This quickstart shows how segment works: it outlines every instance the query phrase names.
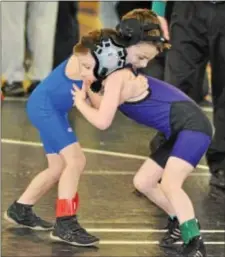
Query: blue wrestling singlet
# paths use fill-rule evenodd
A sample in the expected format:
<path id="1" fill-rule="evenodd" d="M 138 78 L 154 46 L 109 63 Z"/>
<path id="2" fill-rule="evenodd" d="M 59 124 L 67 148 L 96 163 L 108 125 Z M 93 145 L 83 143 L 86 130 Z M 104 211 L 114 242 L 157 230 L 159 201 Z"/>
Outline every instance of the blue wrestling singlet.
<path id="1" fill-rule="evenodd" d="M 71 92 L 74 82 L 80 89 L 82 85 L 82 81 L 76 81 L 68 78 L 65 74 L 65 70 L 68 60 L 66 60 L 50 73 L 48 77 L 43 80 L 36 88 L 32 93 L 28 100 L 27 106 L 27 110 L 28 116 L 32 123 L 38 130 L 46 152 L 47 154 L 54 153 L 58 153 L 65 147 L 77 141 L 77 139 L 69 123 L 68 118 L 68 112 L 72 109 L 73 105 L 73 101 Z"/>
<path id="2" fill-rule="evenodd" d="M 212 128 L 208 119 L 198 106 L 188 96 L 178 89 L 167 83 L 151 77 L 148 77 L 149 89 L 149 94 L 143 99 L 136 102 L 124 102 L 119 108 L 122 113 L 131 119 L 139 123 L 155 129 L 162 132 L 165 136 L 167 140 L 163 146 L 151 156 L 159 165 L 164 166 L 169 156 L 175 156 L 185 160 L 195 167 L 207 149 L 211 141 L 212 133 Z"/>

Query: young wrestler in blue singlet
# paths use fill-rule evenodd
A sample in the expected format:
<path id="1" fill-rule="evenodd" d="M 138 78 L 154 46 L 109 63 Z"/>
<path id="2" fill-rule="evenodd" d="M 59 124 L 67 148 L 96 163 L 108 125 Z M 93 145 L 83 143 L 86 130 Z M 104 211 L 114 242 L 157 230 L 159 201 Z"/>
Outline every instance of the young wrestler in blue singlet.
<path id="1" fill-rule="evenodd" d="M 79 64 L 76 58 L 73 56 L 56 68 L 34 91 L 28 100 L 27 107 L 27 113 L 30 120 L 34 126 L 38 129 L 48 162 L 48 168 L 37 175 L 32 181 L 26 190 L 20 197 L 20 198 L 11 205 L 5 214 L 5 219 L 11 222 L 37 230 L 53 230 L 52 224 L 43 220 L 36 216 L 32 210 L 32 206 L 58 181 L 58 198 L 56 204 L 56 222 L 54 228 L 54 240 L 63 240 L 71 244 L 81 246 L 87 246 L 92 245 L 99 241 L 96 237 L 89 234 L 80 226 L 77 220 L 76 215 L 79 200 L 77 190 L 80 176 L 85 166 L 85 158 L 80 145 L 68 121 L 68 112 L 73 108 L 73 100 L 71 94 L 72 84 L 75 83 L 81 87 L 81 81 L 79 73 Z"/>
<path id="2" fill-rule="evenodd" d="M 81 64 L 81 72 L 84 82 L 81 89 L 75 85 L 73 93 L 76 106 L 88 121 L 101 130 L 106 129 L 112 124 L 117 108 L 128 117 L 139 123 L 163 132 L 167 140 L 163 145 L 146 160 L 134 178 L 134 186 L 170 215 L 173 223 L 173 232 L 169 231 L 163 239 L 162 246 L 170 246 L 174 242 L 182 237 L 184 243 L 180 249 L 181 256 L 192 257 L 200 256 L 206 257 L 205 247 L 200 234 L 199 225 L 195 217 L 194 209 L 190 199 L 182 188 L 184 181 L 196 166 L 206 151 L 211 141 L 212 133 L 212 128 L 209 121 L 199 107 L 186 95 L 174 87 L 166 83 L 150 77 L 139 76 L 141 83 L 129 84 L 125 82 L 135 77 L 133 70 L 129 68 L 120 69 L 124 59 L 123 50 L 130 57 L 129 62 L 137 67 L 142 67 L 165 47 L 165 42 L 160 38 L 161 33 L 156 16 L 152 12 L 145 10 L 135 10 L 125 16 L 119 28 L 123 42 L 119 41 L 115 34 L 107 35 L 103 31 L 92 33 L 82 39 L 74 50 Z M 94 93 L 90 90 L 96 89 L 97 79 L 101 81 L 101 94 Z M 88 94 L 96 109 L 87 104 L 85 100 Z M 161 178 L 161 184 L 157 183 Z"/>

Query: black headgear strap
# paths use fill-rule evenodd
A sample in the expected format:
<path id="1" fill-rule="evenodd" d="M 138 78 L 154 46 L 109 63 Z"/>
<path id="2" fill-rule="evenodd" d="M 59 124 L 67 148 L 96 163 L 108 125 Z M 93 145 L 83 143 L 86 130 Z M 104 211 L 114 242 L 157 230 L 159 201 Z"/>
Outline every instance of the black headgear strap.
<path id="1" fill-rule="evenodd" d="M 117 31 L 121 34 L 124 39 L 125 43 L 126 41 L 126 46 L 129 46 L 137 44 L 139 42 L 144 41 L 161 42 L 165 44 L 166 40 L 163 36 L 163 34 L 160 25 L 152 23 L 148 23 L 144 24 L 140 21 L 136 19 L 132 18 L 130 19 L 123 20 L 116 26 Z M 150 35 L 151 30 L 156 30 L 156 29 L 160 31 L 160 36 L 154 36 Z"/>

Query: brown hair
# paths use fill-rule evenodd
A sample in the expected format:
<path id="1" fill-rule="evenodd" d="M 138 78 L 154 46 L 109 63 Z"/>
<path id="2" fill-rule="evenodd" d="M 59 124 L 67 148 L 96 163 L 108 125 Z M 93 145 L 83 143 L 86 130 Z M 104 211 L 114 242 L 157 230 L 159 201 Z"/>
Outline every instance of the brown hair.
<path id="1" fill-rule="evenodd" d="M 104 29 L 91 31 L 87 35 L 83 36 L 79 42 L 75 45 L 73 49 L 73 53 L 79 53 L 86 54 L 91 49 L 86 45 L 96 45 L 100 44 L 103 38 L 111 38 L 117 43 L 121 45 L 124 45 L 124 39 L 122 38 L 120 33 L 113 29 L 110 29 L 106 28 Z M 159 26 L 160 23 L 155 13 L 150 10 L 146 9 L 134 9 L 122 17 L 122 20 L 132 19 L 136 19 L 139 21 L 144 24 L 147 23 L 151 23 L 158 24 Z M 151 42 L 151 44 L 155 45 L 159 50 L 160 51 L 170 48 L 170 44 L 162 42 L 156 42 L 158 43 Z M 156 30 L 149 31 L 149 36 L 159 36 L 162 34 L 161 33 L 160 29 L 154 29 Z"/>
<path id="2" fill-rule="evenodd" d="M 160 26 L 160 22 L 156 14 L 152 11 L 148 9 L 135 9 L 125 14 L 122 18 L 122 20 L 135 19 L 136 19 L 142 23 L 142 24 L 146 24 L 151 23 L 156 24 Z M 166 50 L 164 49 L 168 49 L 172 46 L 170 44 L 163 42 L 159 42 L 155 43 L 151 42 L 153 44 L 161 51 Z M 162 33 L 160 29 L 157 29 L 149 31 L 148 35 L 151 36 L 160 36 Z"/>
<path id="3" fill-rule="evenodd" d="M 73 53 L 80 53 L 84 54 L 88 52 L 89 50 L 89 49 L 86 44 L 91 45 L 96 45 L 100 44 L 103 38 L 112 38 L 115 42 L 115 43 L 119 42 L 120 38 L 119 39 L 119 34 L 116 30 L 112 29 L 102 29 L 100 30 L 95 30 L 90 32 L 85 36 L 83 36 L 79 42 L 79 43 L 76 44 L 73 49 Z"/>

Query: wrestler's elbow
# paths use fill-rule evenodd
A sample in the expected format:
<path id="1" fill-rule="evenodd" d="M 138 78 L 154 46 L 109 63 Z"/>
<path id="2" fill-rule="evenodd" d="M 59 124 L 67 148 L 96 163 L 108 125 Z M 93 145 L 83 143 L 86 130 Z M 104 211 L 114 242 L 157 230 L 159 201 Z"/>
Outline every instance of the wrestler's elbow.
<path id="1" fill-rule="evenodd" d="M 98 129 L 103 130 L 105 130 L 109 128 L 112 122 L 112 121 L 105 119 L 99 119 L 98 124 Z"/>

